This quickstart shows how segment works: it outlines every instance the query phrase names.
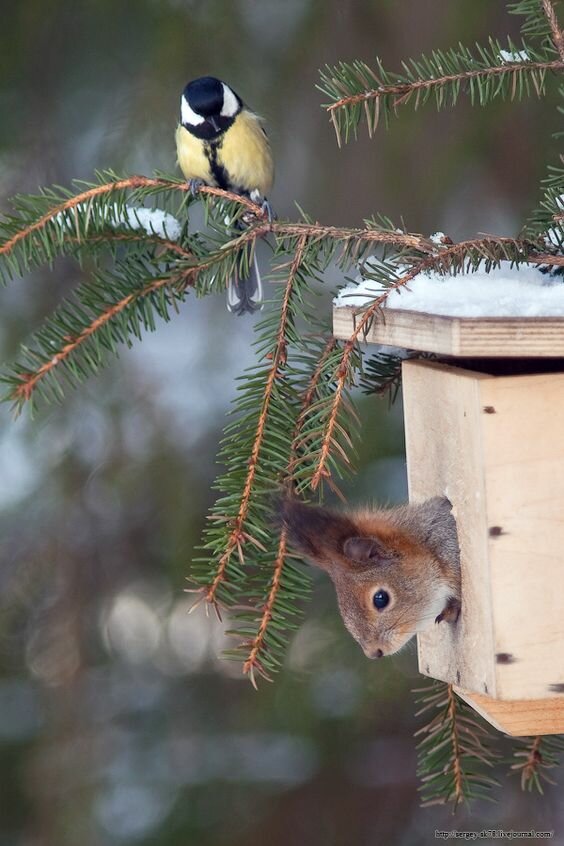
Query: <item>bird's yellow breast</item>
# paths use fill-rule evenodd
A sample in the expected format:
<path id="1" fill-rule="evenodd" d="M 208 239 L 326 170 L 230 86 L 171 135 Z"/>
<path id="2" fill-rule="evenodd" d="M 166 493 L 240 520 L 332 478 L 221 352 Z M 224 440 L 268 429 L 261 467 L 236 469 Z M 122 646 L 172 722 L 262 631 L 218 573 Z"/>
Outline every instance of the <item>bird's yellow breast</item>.
<path id="1" fill-rule="evenodd" d="M 184 175 L 187 180 L 196 179 L 200 179 L 211 185 L 215 185 L 212 175 L 208 158 L 205 153 L 204 142 L 194 136 L 180 124 L 176 131 L 176 142 L 178 163 Z"/>
<path id="2" fill-rule="evenodd" d="M 235 119 L 232 125 L 215 141 L 205 141 L 194 136 L 182 126 L 177 127 L 176 136 L 178 162 L 186 179 L 200 179 L 213 186 L 218 185 L 211 163 L 214 159 L 223 170 L 230 188 L 250 193 L 257 190 L 262 196 L 268 196 L 272 187 L 274 174 L 273 161 L 269 143 L 259 117 L 244 109 Z"/>
<path id="3" fill-rule="evenodd" d="M 257 190 L 264 196 L 269 196 L 273 184 L 274 172 L 272 156 L 268 139 L 262 127 L 260 119 L 252 113 L 244 110 L 236 118 L 232 126 L 225 132 L 222 143 L 218 150 L 218 161 L 226 169 L 233 184 L 249 192 Z"/>

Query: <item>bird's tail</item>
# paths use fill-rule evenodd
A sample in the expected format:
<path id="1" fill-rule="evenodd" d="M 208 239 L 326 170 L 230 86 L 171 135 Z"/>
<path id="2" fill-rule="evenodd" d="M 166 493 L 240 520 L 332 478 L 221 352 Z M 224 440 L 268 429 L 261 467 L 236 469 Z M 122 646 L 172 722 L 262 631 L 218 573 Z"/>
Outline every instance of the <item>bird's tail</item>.
<path id="1" fill-rule="evenodd" d="M 249 270 L 249 275 L 243 277 L 238 269 L 228 283 L 227 292 L 227 307 L 229 311 L 240 316 L 246 313 L 252 313 L 263 308 L 263 295 L 262 284 L 256 254 L 255 252 Z"/>

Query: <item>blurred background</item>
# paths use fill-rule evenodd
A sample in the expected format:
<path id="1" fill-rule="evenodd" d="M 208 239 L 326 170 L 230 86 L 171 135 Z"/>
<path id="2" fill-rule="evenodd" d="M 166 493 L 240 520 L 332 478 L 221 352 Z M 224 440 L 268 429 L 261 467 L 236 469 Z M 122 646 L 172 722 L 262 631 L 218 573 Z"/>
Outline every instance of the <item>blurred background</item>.
<path id="1" fill-rule="evenodd" d="M 201 612 L 187 616 L 186 576 L 211 502 L 218 443 L 238 373 L 251 362 L 252 319 L 231 319 L 222 300 L 190 299 L 179 315 L 67 398 L 63 407 L 12 420 L 7 406 L 1 410 L 0 449 L 0 846 L 150 846 L 237 846 L 417 844 L 434 842 L 434 829 L 555 829 L 554 843 L 564 843 L 563 788 L 549 788 L 544 798 L 520 793 L 516 776 L 502 779 L 499 804 L 475 804 L 470 810 L 420 809 L 417 792 L 413 687 L 419 686 L 414 645 L 377 666 L 365 659 L 340 622 L 331 585 L 321 576 L 276 682 L 254 691 L 237 666 L 218 659 L 225 643 L 221 628 Z M 514 235 L 538 199 L 538 185 L 549 161 L 555 161 L 556 98 L 473 110 L 464 101 L 455 111 L 403 110 L 392 128 L 338 150 L 316 86 L 319 66 L 345 59 L 382 60 L 392 70 L 405 58 L 439 47 L 518 34 L 518 21 L 492 0 L 170 0 L 90 0 L 3 0 L 0 33 L 0 208 L 7 211 L 11 194 L 92 177 L 94 169 L 108 167 L 126 173 L 176 170 L 173 137 L 181 89 L 190 78 L 210 73 L 225 79 L 267 120 L 278 169 L 272 203 L 279 216 L 296 216 L 295 202 L 325 224 L 359 225 L 364 217 L 380 211 L 426 235 L 439 229 L 456 238 L 486 232 Z M 406 498 L 401 407 L 359 397 L 364 433 L 360 470 L 347 492 L 350 500 L 392 503 Z M 53 272 L 39 272 L 1 292 L 0 344 L 6 361 L 81 276 L 72 262 L 58 261 Z"/>

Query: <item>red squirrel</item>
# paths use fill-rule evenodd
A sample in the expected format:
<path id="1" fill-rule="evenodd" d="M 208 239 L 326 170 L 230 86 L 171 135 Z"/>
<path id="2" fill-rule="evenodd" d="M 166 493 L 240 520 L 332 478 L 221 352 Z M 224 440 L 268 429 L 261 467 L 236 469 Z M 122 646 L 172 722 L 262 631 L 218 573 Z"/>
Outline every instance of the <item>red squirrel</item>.
<path id="1" fill-rule="evenodd" d="M 451 512 L 451 504 L 446 497 L 436 497 L 419 504 L 407 504 L 388 509 L 363 509 L 340 512 L 305 504 L 296 499 L 286 499 L 281 502 L 281 515 L 290 546 L 314 564 L 327 572 L 333 581 L 343 622 L 369 658 L 378 658 L 395 653 L 415 634 L 441 621 L 456 623 L 460 612 L 460 562 L 455 520 Z"/>

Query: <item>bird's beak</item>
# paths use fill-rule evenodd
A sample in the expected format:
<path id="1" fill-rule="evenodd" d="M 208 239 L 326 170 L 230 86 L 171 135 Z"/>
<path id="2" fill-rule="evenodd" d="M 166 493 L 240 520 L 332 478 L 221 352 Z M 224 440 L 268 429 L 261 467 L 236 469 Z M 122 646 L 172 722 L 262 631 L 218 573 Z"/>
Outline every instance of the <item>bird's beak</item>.
<path id="1" fill-rule="evenodd" d="M 211 116 L 208 119 L 212 126 L 215 131 L 217 132 L 221 131 L 218 123 L 215 117 Z"/>

